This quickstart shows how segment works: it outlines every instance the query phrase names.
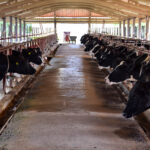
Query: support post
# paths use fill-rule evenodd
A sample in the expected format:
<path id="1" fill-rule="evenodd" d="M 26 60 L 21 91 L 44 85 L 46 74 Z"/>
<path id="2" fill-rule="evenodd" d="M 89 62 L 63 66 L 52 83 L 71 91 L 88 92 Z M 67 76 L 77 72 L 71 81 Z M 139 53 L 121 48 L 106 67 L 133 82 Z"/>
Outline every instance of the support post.
<path id="1" fill-rule="evenodd" d="M 6 38 L 6 18 L 4 18 L 6 17 L 2 18 L 3 22 L 3 26 L 2 35 L 3 38 Z"/>
<path id="2" fill-rule="evenodd" d="M 56 14 L 56 10 L 54 13 L 54 32 L 56 35 L 57 31 L 57 27 Z"/>
<path id="3" fill-rule="evenodd" d="M 130 37 L 130 19 L 128 19 L 127 22 L 127 37 Z"/>
<path id="4" fill-rule="evenodd" d="M 9 32 L 9 36 L 12 37 L 12 16 L 10 16 L 10 21 Z M 12 42 L 12 39 L 11 40 Z"/>
<path id="5" fill-rule="evenodd" d="M 18 20 L 16 16 L 15 18 L 15 30 L 16 42 L 18 39 L 17 40 L 18 33 Z"/>
<path id="6" fill-rule="evenodd" d="M 133 18 L 133 30 L 132 37 L 135 38 L 135 22 L 136 18 Z"/>
<path id="7" fill-rule="evenodd" d="M 146 37 L 145 35 L 147 41 L 149 38 L 149 17 L 147 15 L 146 20 Z"/>
<path id="8" fill-rule="evenodd" d="M 121 36 L 121 20 L 119 23 L 119 36 Z"/>
<path id="9" fill-rule="evenodd" d="M 89 10 L 89 15 L 88 28 L 88 32 L 90 35 L 91 31 L 91 12 Z"/>
<path id="10" fill-rule="evenodd" d="M 123 20 L 123 35 L 125 38 L 125 20 Z"/>
<path id="11" fill-rule="evenodd" d="M 105 30 L 105 20 L 103 20 L 102 31 L 104 34 Z"/>
<path id="12" fill-rule="evenodd" d="M 26 23 L 27 22 L 23 21 L 23 31 L 24 41 L 26 37 L 25 38 L 26 34 Z"/>
<path id="13" fill-rule="evenodd" d="M 20 42 L 22 39 L 22 21 L 23 20 L 19 19 L 19 30 Z"/>
<path id="14" fill-rule="evenodd" d="M 138 28 L 139 26 L 138 31 L 138 38 L 141 39 L 141 18 L 139 18 L 138 26 L 139 24 Z"/>

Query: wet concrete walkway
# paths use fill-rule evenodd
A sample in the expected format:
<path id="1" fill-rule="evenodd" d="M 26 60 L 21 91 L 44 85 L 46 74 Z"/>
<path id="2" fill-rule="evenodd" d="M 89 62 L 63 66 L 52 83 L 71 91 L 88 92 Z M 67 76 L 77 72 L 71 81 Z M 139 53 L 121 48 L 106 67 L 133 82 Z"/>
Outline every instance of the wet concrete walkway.
<path id="1" fill-rule="evenodd" d="M 59 49 L 55 57 L 51 62 L 52 66 L 48 66 L 37 78 L 32 88 L 26 96 L 23 104 L 0 137 L 0 150 L 150 150 L 149 142 L 137 123 L 132 119 L 129 120 L 122 117 L 121 113 L 124 107 L 124 105 L 116 90 L 111 87 L 106 86 L 104 80 L 105 74 L 98 69 L 96 62 L 92 61 L 83 51 L 81 45 L 62 45 Z"/>

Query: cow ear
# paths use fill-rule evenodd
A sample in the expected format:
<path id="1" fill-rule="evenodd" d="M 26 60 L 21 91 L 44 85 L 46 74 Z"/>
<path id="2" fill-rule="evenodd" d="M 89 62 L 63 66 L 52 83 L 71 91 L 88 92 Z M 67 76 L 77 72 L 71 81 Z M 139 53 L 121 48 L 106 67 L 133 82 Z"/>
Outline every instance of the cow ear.
<path id="1" fill-rule="evenodd" d="M 19 56 L 21 53 L 19 51 L 13 50 L 12 53 L 12 55 L 17 56 Z"/>

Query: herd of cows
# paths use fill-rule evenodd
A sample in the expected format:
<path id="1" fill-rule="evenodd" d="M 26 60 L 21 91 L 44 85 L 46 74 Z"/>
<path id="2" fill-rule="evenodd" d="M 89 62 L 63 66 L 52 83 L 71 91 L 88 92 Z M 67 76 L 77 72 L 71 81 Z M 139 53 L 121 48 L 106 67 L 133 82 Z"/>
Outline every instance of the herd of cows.
<path id="1" fill-rule="evenodd" d="M 84 44 L 85 48 L 85 52 L 89 52 L 90 55 L 94 58 L 95 58 L 98 64 L 100 69 L 105 68 L 111 68 L 112 72 L 105 79 L 106 83 L 109 84 L 116 84 L 124 81 L 127 80 L 133 81 L 134 85 L 132 89 L 130 90 L 126 107 L 123 112 L 123 116 L 127 118 L 129 118 L 139 114 L 150 108 L 150 57 L 145 53 L 139 55 L 136 50 L 129 50 L 129 48 L 123 45 L 118 46 L 117 47 L 115 43 L 111 44 L 104 38 L 98 39 L 98 38 L 88 34 L 86 34 L 81 37 L 81 43 Z"/>
<path id="2" fill-rule="evenodd" d="M 42 64 L 42 58 L 41 60 L 42 53 L 40 49 L 41 48 L 27 48 L 29 49 L 24 49 L 20 52 L 16 50 L 13 50 L 11 54 L 12 55 L 5 55 L 4 53 L 0 53 L 0 80 L 2 80 L 8 72 L 9 73 L 16 73 L 24 75 L 32 75 L 36 73 L 36 71 L 34 67 L 29 63 L 33 62 L 31 63 L 38 65 Z"/>

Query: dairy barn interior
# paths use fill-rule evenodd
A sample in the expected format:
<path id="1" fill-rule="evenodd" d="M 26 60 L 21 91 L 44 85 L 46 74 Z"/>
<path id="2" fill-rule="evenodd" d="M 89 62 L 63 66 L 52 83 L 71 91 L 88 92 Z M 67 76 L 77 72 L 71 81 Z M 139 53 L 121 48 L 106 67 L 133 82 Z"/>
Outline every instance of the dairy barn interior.
<path id="1" fill-rule="evenodd" d="M 0 150 L 150 150 L 150 55 L 150 0 L 144 0 L 60 0 L 0 0 Z"/>

